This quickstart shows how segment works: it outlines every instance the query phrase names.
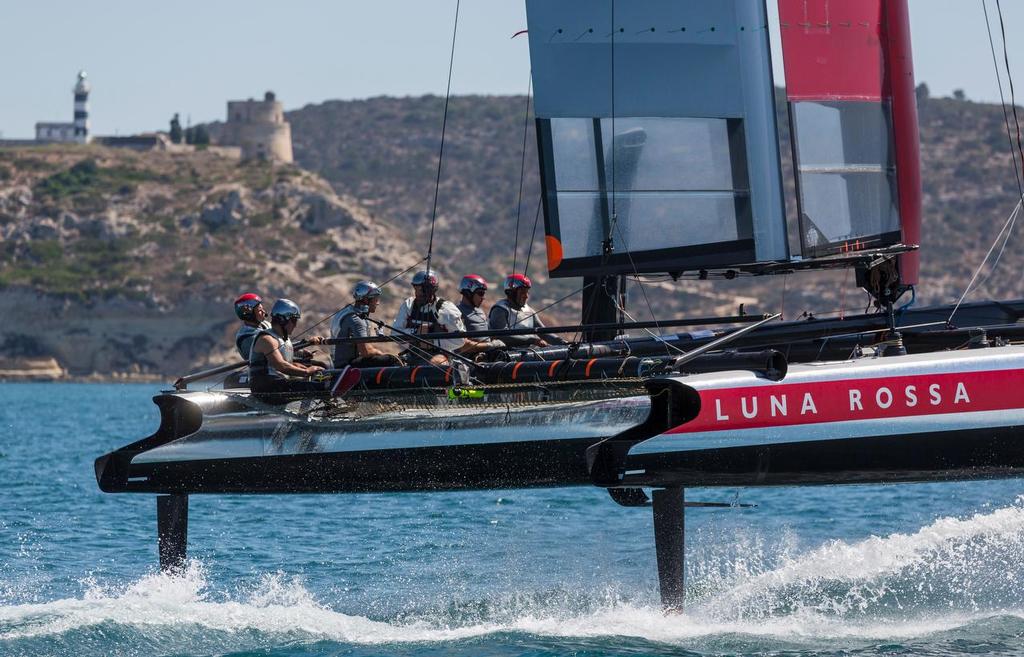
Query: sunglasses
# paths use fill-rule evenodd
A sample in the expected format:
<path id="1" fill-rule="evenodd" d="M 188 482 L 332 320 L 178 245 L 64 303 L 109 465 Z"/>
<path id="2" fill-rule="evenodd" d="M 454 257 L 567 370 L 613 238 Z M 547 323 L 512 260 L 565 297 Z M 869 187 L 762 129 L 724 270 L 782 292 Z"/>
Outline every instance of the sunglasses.
<path id="1" fill-rule="evenodd" d="M 476 290 L 471 293 L 474 295 L 484 296 L 486 294 L 486 290 L 480 289 Z"/>

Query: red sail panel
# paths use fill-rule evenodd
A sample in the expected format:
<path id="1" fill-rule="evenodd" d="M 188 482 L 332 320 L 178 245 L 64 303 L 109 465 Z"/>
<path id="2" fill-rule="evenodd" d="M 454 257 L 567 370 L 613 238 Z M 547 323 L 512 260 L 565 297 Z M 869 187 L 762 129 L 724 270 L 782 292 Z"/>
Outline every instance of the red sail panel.
<path id="1" fill-rule="evenodd" d="M 888 102 L 891 108 L 899 211 L 903 244 L 920 245 L 921 197 L 918 126 L 907 0 L 778 0 L 787 93 L 790 102 L 815 101 L 842 102 Z M 919 255 L 914 252 L 901 256 L 900 270 L 903 283 L 916 285 L 919 269 Z"/>
<path id="2" fill-rule="evenodd" d="M 882 46 L 882 0 L 779 0 L 779 7 L 787 96 L 791 101 L 812 100 L 847 100 L 878 101 L 889 96 Z"/>

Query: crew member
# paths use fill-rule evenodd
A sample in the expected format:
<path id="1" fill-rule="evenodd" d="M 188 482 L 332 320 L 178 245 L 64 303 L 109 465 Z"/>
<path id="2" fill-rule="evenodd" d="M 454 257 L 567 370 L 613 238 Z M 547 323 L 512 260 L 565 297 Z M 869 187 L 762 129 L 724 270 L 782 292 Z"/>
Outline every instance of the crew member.
<path id="1" fill-rule="evenodd" d="M 294 362 L 294 349 L 290 338 L 301 316 L 300 307 L 289 299 L 279 299 L 273 304 L 270 314 L 271 328 L 260 330 L 252 346 L 249 358 L 249 376 L 251 389 L 258 394 L 293 393 L 325 393 L 332 390 L 330 377 L 322 381 L 308 380 L 324 369 L 316 365 L 303 365 Z"/>
<path id="2" fill-rule="evenodd" d="M 254 293 L 246 293 L 238 297 L 234 303 L 235 313 L 242 322 L 242 326 L 237 330 L 235 338 L 235 345 L 240 357 L 244 360 L 248 361 L 252 344 L 256 336 L 261 330 L 270 329 L 270 323 L 266 320 L 267 314 L 260 296 Z"/>
<path id="3" fill-rule="evenodd" d="M 539 329 L 545 327 L 539 316 L 527 303 L 532 283 L 525 274 L 512 274 L 505 279 L 504 288 L 506 298 L 498 301 L 491 308 L 488 316 L 489 328 L 494 330 L 505 329 Z M 550 344 L 561 344 L 565 341 L 551 334 L 531 334 L 527 335 L 506 336 L 502 338 L 506 344 L 513 347 L 530 346 L 544 347 Z"/>
<path id="4" fill-rule="evenodd" d="M 487 281 L 481 276 L 474 274 L 469 274 L 463 277 L 459 288 L 463 298 L 457 307 L 461 313 L 463 322 L 467 331 L 485 331 L 489 329 L 487 317 L 483 311 L 482 306 L 488 286 Z M 500 340 L 492 339 L 488 337 L 468 338 L 458 352 L 466 355 L 504 348 L 506 344 Z"/>
<path id="5" fill-rule="evenodd" d="M 337 313 L 332 320 L 331 338 L 353 338 L 368 337 L 371 333 L 367 318 L 377 309 L 382 292 L 380 287 L 370 281 L 359 281 L 353 289 L 353 303 L 347 306 Z M 360 342 L 343 342 L 335 345 L 333 361 L 337 368 L 347 365 L 362 367 L 381 367 L 402 365 L 401 359 L 394 355 L 387 353 L 372 343 Z M 379 334 L 379 328 L 371 334 Z"/>
<path id="6" fill-rule="evenodd" d="M 412 282 L 414 296 L 405 299 L 400 306 L 392 327 L 407 333 L 416 333 L 461 332 L 465 331 L 461 313 L 455 304 L 437 296 L 438 286 L 438 278 L 432 270 L 421 270 L 414 275 Z M 412 360 L 442 365 L 449 363 L 446 354 L 436 352 L 423 342 L 405 338 Z M 466 342 L 462 337 L 433 340 L 434 345 L 450 352 L 458 350 Z"/>

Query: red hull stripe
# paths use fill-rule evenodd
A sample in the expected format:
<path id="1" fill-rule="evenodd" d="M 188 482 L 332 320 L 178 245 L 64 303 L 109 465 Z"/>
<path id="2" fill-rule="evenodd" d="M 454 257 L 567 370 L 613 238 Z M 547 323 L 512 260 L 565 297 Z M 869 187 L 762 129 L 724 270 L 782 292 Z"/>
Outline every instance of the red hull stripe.
<path id="1" fill-rule="evenodd" d="M 984 371 L 788 384 L 738 388 L 700 390 L 701 408 L 697 418 L 666 433 L 682 433 L 734 430 L 874 419 L 1013 409 L 1024 408 L 1024 369 Z"/>

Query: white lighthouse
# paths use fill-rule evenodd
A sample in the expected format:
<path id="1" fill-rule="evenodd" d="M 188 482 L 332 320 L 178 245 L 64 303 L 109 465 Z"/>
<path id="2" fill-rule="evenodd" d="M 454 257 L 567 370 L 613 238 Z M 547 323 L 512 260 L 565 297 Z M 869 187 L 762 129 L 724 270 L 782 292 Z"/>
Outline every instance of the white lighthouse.
<path id="1" fill-rule="evenodd" d="M 36 141 L 65 143 L 69 142 L 86 144 L 90 141 L 88 113 L 88 96 L 91 88 L 87 80 L 87 75 L 85 71 L 79 71 L 74 89 L 74 107 L 73 122 L 69 123 L 43 122 L 36 123 Z"/>
<path id="2" fill-rule="evenodd" d="M 87 73 L 82 69 L 78 74 L 78 78 L 74 90 L 74 141 L 80 143 L 88 143 L 90 138 L 89 133 L 88 106 L 88 95 L 91 88 L 87 80 Z"/>

